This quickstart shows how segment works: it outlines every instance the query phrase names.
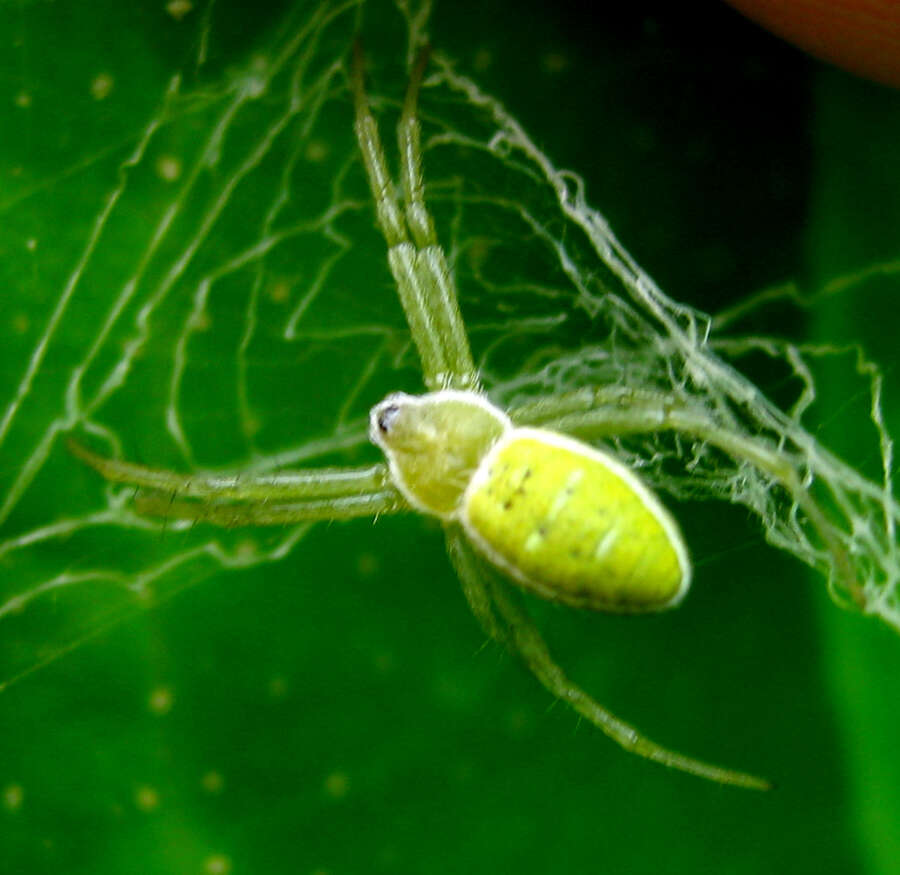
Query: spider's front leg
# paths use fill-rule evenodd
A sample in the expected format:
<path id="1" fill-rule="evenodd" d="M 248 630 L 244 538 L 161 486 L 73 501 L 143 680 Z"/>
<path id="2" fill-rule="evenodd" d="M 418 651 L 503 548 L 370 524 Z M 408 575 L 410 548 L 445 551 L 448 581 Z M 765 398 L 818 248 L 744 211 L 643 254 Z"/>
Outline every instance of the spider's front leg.
<path id="1" fill-rule="evenodd" d="M 71 452 L 111 482 L 127 484 L 145 490 L 136 497 L 135 504 L 139 512 L 154 516 L 203 522 L 225 527 L 281 525 L 306 521 L 350 519 L 404 511 L 409 507 L 391 482 L 386 466 L 382 464 L 356 468 L 327 468 L 277 472 L 273 474 L 186 474 L 149 467 L 99 455 L 70 438 L 68 445 Z"/>
<path id="2" fill-rule="evenodd" d="M 371 113 L 363 82 L 363 57 L 359 42 L 354 47 L 352 79 L 356 117 L 355 130 L 375 204 L 377 221 L 388 246 L 388 261 L 415 345 L 421 359 L 425 384 L 431 390 L 446 388 L 477 389 L 479 382 L 459 308 L 456 287 L 444 253 L 438 242 L 431 217 L 425 201 L 421 149 L 421 133 L 416 111 L 419 92 L 429 53 L 427 47 L 421 50 L 414 64 L 402 113 L 397 129 L 404 205 L 398 203 L 375 119 Z"/>

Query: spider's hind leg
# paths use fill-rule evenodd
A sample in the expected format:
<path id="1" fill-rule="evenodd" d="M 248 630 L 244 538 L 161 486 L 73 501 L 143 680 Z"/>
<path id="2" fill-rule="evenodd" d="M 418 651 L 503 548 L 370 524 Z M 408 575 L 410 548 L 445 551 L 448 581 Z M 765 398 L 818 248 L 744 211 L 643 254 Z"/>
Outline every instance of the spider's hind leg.
<path id="1" fill-rule="evenodd" d="M 517 592 L 479 557 L 465 541 L 450 544 L 459 554 L 453 562 L 464 583 L 464 590 L 482 591 L 490 609 L 473 610 L 485 626 L 485 616 L 490 616 L 490 623 L 496 631 L 486 628 L 491 637 L 504 642 L 517 653 L 531 672 L 551 694 L 562 700 L 628 751 L 664 765 L 715 782 L 749 789 L 766 790 L 772 788 L 770 782 L 755 776 L 709 764 L 668 749 L 649 739 L 605 708 L 567 676 L 553 658 L 539 630 L 523 605 Z"/>
<path id="2" fill-rule="evenodd" d="M 506 645 L 508 642 L 505 628 L 499 621 L 493 608 L 479 560 L 474 554 L 458 525 L 446 528 L 445 532 L 448 554 L 461 584 L 463 593 L 471 610 L 487 636 L 498 643 Z"/>

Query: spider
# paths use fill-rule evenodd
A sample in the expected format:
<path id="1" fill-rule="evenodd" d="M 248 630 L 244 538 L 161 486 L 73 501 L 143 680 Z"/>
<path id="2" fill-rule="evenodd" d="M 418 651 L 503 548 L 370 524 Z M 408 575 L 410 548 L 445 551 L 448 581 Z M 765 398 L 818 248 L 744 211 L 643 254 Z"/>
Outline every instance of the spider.
<path id="1" fill-rule="evenodd" d="M 388 463 L 232 476 L 175 473 L 101 456 L 70 440 L 72 452 L 108 480 L 138 486 L 135 503 L 141 513 L 226 526 L 272 526 L 306 521 L 341 520 L 414 510 L 437 517 L 443 523 L 448 553 L 470 607 L 487 635 L 517 653 L 542 685 L 631 753 L 712 781 L 754 789 L 769 789 L 769 781 L 706 763 L 658 745 L 613 714 L 567 677 L 555 660 L 511 583 L 539 596 L 575 607 L 624 613 L 657 611 L 677 605 L 690 587 L 690 561 L 676 522 L 644 484 L 612 456 L 559 432 L 532 426 L 563 421 L 578 426 L 578 412 L 547 399 L 519 412 L 519 424 L 488 400 L 481 386 L 458 303 L 453 277 L 426 205 L 417 103 L 430 51 L 423 47 L 413 65 L 398 127 L 400 185 L 394 184 L 364 86 L 364 63 L 360 43 L 355 44 L 350 75 L 355 113 L 355 132 L 375 206 L 376 222 L 386 241 L 388 262 L 421 364 L 427 393 L 418 397 L 395 392 L 372 407 L 369 438 L 383 450 Z M 593 390 L 591 407 L 595 432 L 598 412 L 609 435 L 676 426 L 663 396 L 614 388 Z"/>

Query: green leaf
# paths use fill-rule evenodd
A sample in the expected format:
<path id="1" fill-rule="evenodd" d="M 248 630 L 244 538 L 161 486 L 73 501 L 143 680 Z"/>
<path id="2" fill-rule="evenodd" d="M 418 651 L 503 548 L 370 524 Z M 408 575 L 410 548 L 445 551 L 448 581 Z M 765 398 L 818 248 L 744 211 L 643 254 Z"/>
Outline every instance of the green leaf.
<path id="1" fill-rule="evenodd" d="M 709 456 L 698 455 L 691 489 L 691 441 L 617 447 L 671 492 L 698 568 L 693 593 L 682 609 L 650 619 L 594 616 L 530 604 L 562 666 L 605 704 L 665 745 L 776 780 L 779 791 L 755 795 L 696 781 L 625 754 L 549 698 L 520 666 L 485 643 L 458 590 L 437 527 L 416 516 L 302 528 L 227 532 L 137 517 L 128 489 L 108 487 L 64 449 L 65 431 L 133 461 L 180 470 L 365 463 L 379 457 L 364 437 L 367 408 L 390 390 L 422 388 L 356 150 L 345 63 L 356 32 L 362 31 L 373 107 L 388 139 L 405 89 L 410 20 L 425 28 L 437 53 L 422 97 L 427 194 L 455 270 L 475 353 L 500 401 L 603 383 L 664 385 L 666 356 L 644 344 L 651 322 L 561 209 L 554 187 L 508 142 L 494 142 L 492 112 L 451 84 L 449 72 L 476 78 L 483 95 L 498 95 L 540 154 L 586 179 L 586 206 L 599 203 L 619 235 L 675 299 L 718 313 L 756 290 L 797 276 L 806 251 L 808 67 L 716 5 L 696 30 L 679 9 L 618 13 L 601 31 L 544 5 L 443 4 L 429 22 L 390 4 L 208 2 L 178 16 L 175 4 L 55 1 L 0 5 L 5 101 L 0 101 L 0 239 L 5 343 L 0 351 L 0 640 L 3 866 L 14 872 L 505 872 L 889 871 L 881 854 L 896 796 L 896 757 L 886 744 L 863 751 L 867 738 L 888 736 L 896 636 L 834 608 L 821 583 L 804 587 L 804 566 L 767 545 L 745 509 L 691 500 L 738 484 L 734 463 L 718 480 Z M 764 357 L 749 362 L 754 377 L 779 404 L 797 400 L 796 377 Z M 880 668 L 835 659 L 846 623 L 885 650 Z M 878 436 L 869 433 L 866 453 L 850 444 L 843 456 L 878 479 Z M 897 256 L 891 243 L 835 266 L 842 273 Z M 786 308 L 760 332 L 797 335 L 802 320 Z M 867 383 L 855 378 L 849 391 L 865 411 Z M 828 324 L 815 326 L 821 340 L 839 341 Z M 810 287 L 834 276 L 826 263 Z"/>
<path id="2" fill-rule="evenodd" d="M 882 88 L 832 75 L 821 76 L 816 93 L 816 182 L 807 241 L 812 279 L 819 286 L 841 276 L 857 277 L 843 294 L 826 297 L 815 310 L 814 335 L 830 342 L 859 345 L 871 359 L 885 363 L 884 405 L 888 428 L 895 434 L 900 426 L 900 401 L 896 381 L 897 333 L 894 323 L 900 266 L 897 231 L 900 226 L 900 157 L 895 146 L 900 133 L 898 94 Z M 894 706 L 900 696 L 900 651 L 895 637 L 872 629 L 859 617 L 836 613 L 824 607 L 821 612 L 823 666 L 834 703 L 847 777 L 847 800 L 867 873 L 895 873 L 900 847 L 895 815 L 900 809 L 900 756 L 897 751 Z M 834 366 L 822 390 L 835 419 L 842 422 L 845 409 L 862 404 L 850 368 Z M 855 427 L 833 430 L 834 447 L 848 458 L 857 450 L 866 420 L 860 417 Z"/>

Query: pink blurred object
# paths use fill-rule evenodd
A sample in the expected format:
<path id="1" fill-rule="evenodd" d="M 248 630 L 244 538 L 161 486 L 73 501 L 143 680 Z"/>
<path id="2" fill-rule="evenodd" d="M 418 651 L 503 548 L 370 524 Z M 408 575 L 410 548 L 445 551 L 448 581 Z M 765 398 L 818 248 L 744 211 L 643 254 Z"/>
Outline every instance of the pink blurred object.
<path id="1" fill-rule="evenodd" d="M 725 0 L 732 6 L 764 27 L 815 56 L 856 74 L 895 87 L 900 87 L 900 0 Z"/>

